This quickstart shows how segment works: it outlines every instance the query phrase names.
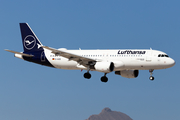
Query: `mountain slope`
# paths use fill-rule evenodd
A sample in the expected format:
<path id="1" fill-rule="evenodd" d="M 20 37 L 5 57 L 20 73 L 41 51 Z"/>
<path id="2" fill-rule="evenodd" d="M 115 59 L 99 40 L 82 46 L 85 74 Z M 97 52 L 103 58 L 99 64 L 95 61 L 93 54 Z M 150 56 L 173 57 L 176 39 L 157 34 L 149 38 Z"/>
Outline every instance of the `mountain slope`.
<path id="1" fill-rule="evenodd" d="M 85 120 L 134 120 L 132 119 L 127 115 L 121 112 L 113 111 L 109 108 L 104 108 L 100 114 L 96 115 L 92 115 L 87 119 Z"/>

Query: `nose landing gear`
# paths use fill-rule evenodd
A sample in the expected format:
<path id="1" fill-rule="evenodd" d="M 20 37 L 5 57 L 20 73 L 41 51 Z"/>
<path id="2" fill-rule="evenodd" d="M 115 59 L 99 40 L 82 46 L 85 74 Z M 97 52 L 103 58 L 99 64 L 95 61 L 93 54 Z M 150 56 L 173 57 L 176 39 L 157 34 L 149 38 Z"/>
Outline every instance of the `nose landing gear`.
<path id="1" fill-rule="evenodd" d="M 151 76 L 148 78 L 153 81 L 155 79 L 153 78 L 155 77 Z"/>
<path id="2" fill-rule="evenodd" d="M 153 81 L 154 79 L 154 77 L 152 75 L 154 70 L 152 69 L 150 69 L 149 72 L 150 72 L 150 76 L 149 79 Z"/>

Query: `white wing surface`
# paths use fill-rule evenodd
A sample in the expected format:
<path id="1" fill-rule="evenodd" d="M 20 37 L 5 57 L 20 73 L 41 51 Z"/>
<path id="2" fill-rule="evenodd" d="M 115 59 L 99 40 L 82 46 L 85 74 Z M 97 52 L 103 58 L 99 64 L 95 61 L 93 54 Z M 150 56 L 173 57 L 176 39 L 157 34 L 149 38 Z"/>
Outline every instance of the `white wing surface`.
<path id="1" fill-rule="evenodd" d="M 78 63 L 87 67 L 90 65 L 94 65 L 98 60 L 82 56 L 72 53 L 68 52 L 69 51 L 56 49 L 50 47 L 44 46 L 42 46 L 42 47 L 51 51 L 53 52 L 50 52 L 56 55 L 59 55 L 68 59 L 71 60 L 78 62 Z"/>

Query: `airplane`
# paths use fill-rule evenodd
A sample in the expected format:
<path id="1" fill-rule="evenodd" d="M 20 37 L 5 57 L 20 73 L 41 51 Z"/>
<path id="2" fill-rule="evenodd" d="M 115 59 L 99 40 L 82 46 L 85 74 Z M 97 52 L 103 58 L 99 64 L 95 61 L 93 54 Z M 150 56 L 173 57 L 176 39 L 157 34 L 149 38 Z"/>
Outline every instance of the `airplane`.
<path id="1" fill-rule="evenodd" d="M 45 46 L 41 43 L 37 37 L 28 24 L 29 23 L 19 23 L 24 51 L 22 52 L 18 52 L 6 49 L 5 48 L 6 51 L 14 53 L 14 56 L 23 60 L 35 63 L 46 66 L 51 67 L 62 69 L 77 70 L 84 70 L 88 71 L 84 73 L 84 78 L 88 79 L 92 78 L 91 77 L 90 71 L 96 71 L 104 73 L 104 74 L 101 78 L 102 83 L 103 82 L 107 82 L 108 81 L 107 74 L 112 72 L 114 71 L 116 75 L 121 75 L 122 77 L 129 78 L 134 78 L 138 77 L 139 73 L 139 70 L 149 70 L 150 74 L 149 80 L 154 80 L 154 77 L 152 75 L 154 70 L 163 69 L 169 68 L 175 65 L 175 61 L 171 58 L 165 53 L 157 50 L 147 49 L 123 49 L 101 50 L 68 50 L 65 48 L 56 49 L 51 47 Z"/>

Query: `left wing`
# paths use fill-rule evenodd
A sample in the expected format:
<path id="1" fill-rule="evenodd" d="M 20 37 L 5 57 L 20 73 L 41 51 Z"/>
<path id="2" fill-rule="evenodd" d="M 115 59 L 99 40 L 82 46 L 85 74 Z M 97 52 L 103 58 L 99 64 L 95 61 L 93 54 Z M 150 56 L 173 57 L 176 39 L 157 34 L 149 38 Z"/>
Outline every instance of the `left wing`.
<path id="1" fill-rule="evenodd" d="M 42 47 L 51 51 L 53 52 L 50 52 L 56 55 L 59 55 L 66 58 L 70 60 L 73 60 L 77 62 L 81 65 L 85 65 L 83 66 L 88 67 L 91 65 L 93 65 L 98 61 L 100 61 L 98 59 L 94 59 L 86 57 L 85 57 L 78 55 L 77 55 L 73 53 L 68 52 L 64 50 L 60 50 L 52 48 L 46 46 L 42 46 Z"/>

